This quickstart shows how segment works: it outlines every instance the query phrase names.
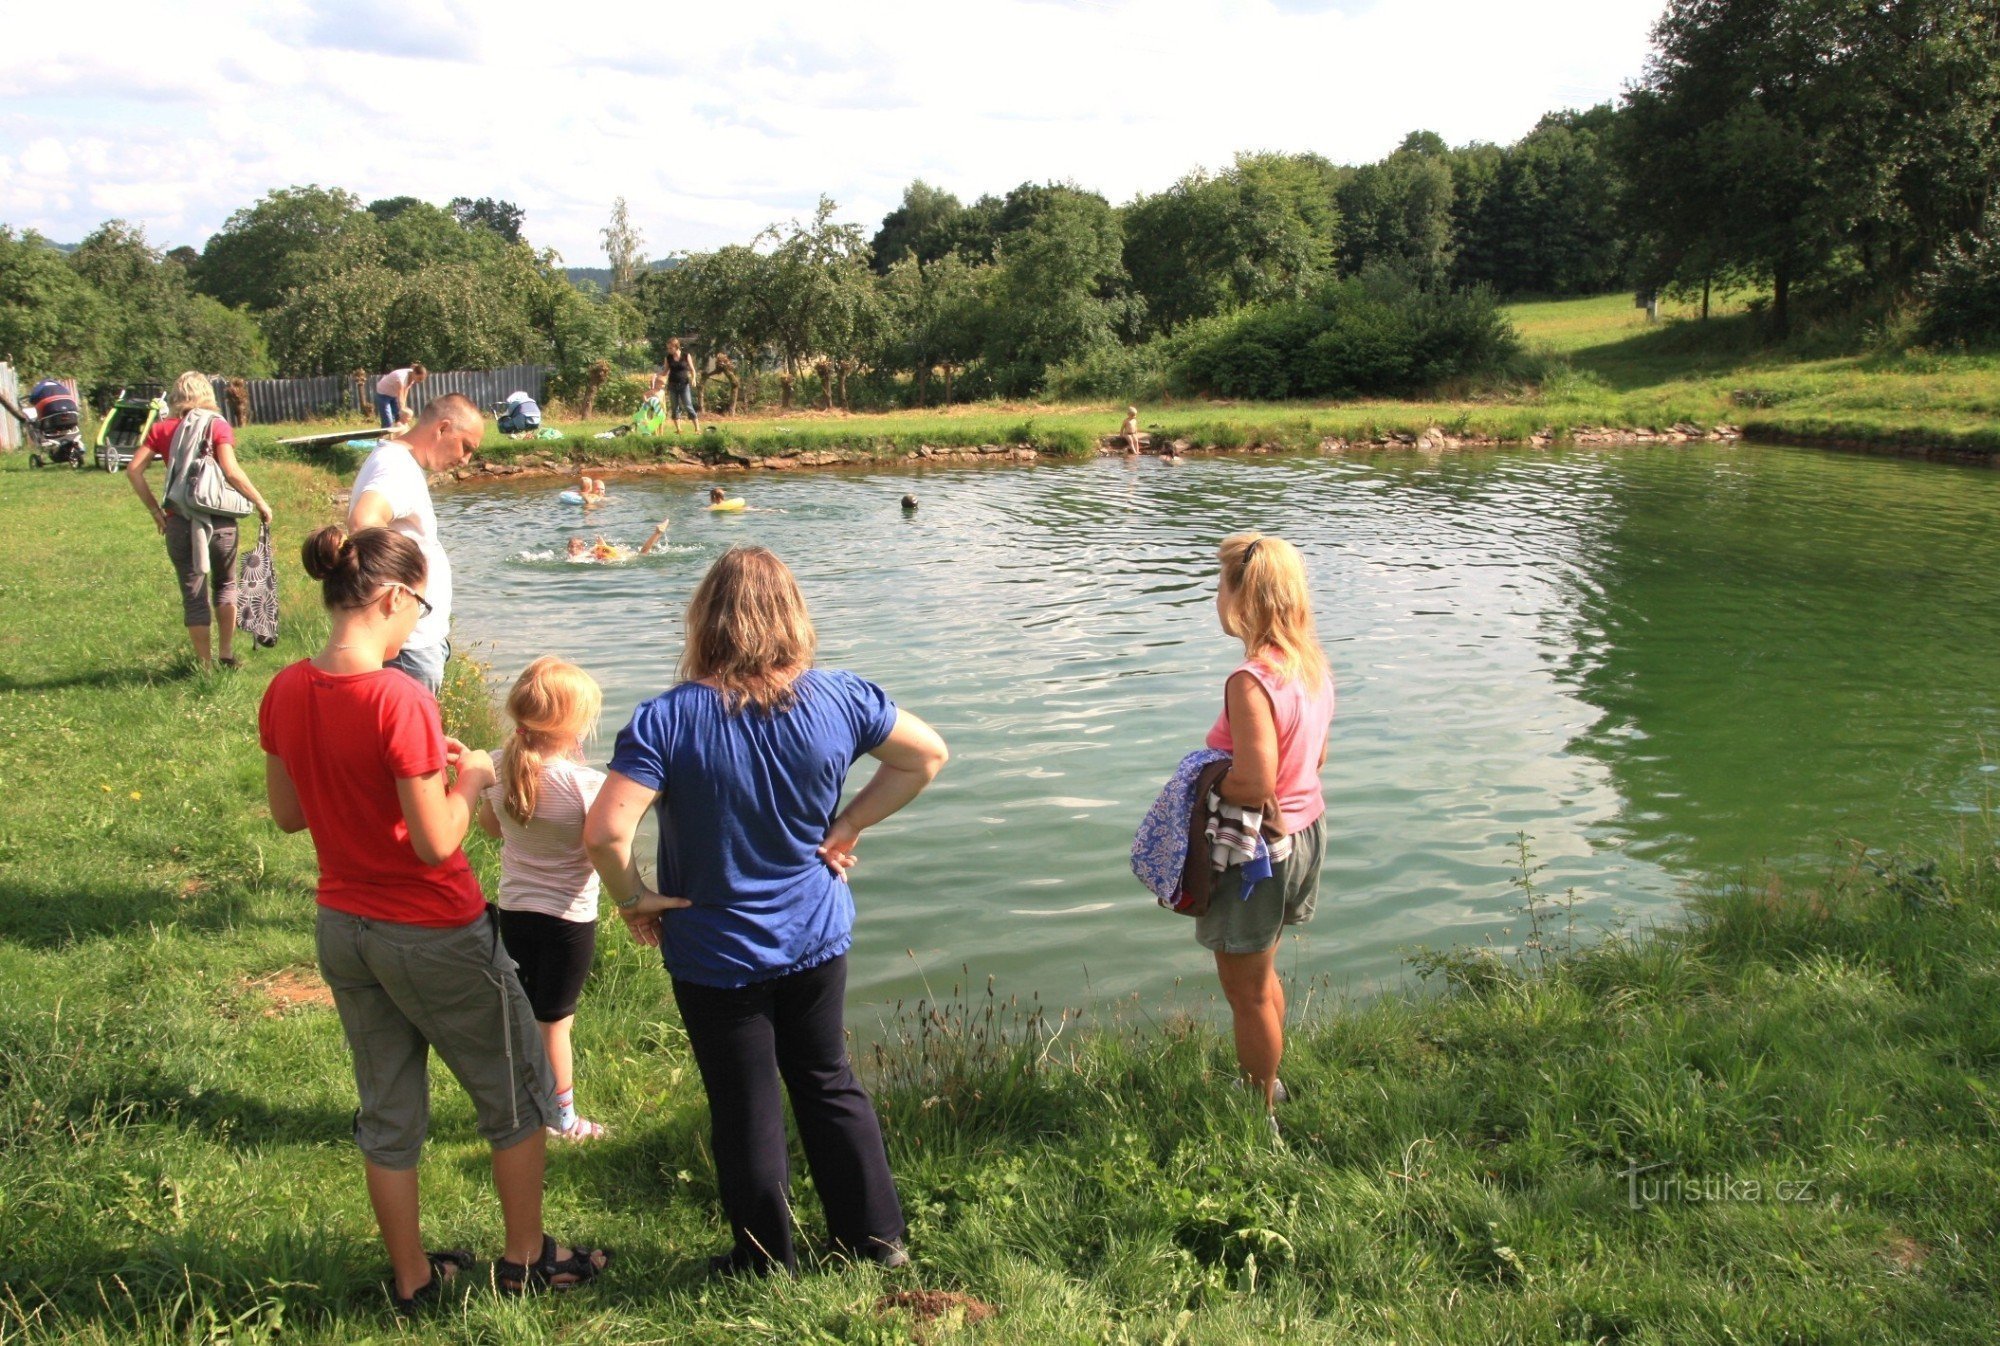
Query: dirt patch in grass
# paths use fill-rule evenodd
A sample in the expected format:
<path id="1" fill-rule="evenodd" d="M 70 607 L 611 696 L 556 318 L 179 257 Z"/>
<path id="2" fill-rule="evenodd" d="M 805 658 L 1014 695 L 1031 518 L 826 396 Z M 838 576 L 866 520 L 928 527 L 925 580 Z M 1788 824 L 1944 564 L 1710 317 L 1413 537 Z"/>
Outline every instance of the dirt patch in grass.
<path id="1" fill-rule="evenodd" d="M 960 1292 L 908 1290 L 882 1296 L 874 1305 L 876 1313 L 882 1317 L 897 1311 L 907 1312 L 915 1326 L 914 1339 L 919 1342 L 927 1341 L 930 1331 L 939 1330 L 949 1331 L 980 1323 L 996 1315 L 998 1310 L 994 1305 Z"/>
<path id="2" fill-rule="evenodd" d="M 1922 1271 L 1931 1251 L 1921 1243 L 1905 1235 L 1898 1234 L 1890 1237 L 1882 1250 L 1882 1256 L 1896 1273 L 1907 1275 Z"/>
<path id="3" fill-rule="evenodd" d="M 247 993 L 254 993 L 269 1002 L 261 1009 L 264 1017 L 275 1018 L 301 1008 L 332 1008 L 333 1002 L 332 993 L 312 968 L 304 966 L 293 966 L 256 978 L 243 978 L 242 989 Z"/>

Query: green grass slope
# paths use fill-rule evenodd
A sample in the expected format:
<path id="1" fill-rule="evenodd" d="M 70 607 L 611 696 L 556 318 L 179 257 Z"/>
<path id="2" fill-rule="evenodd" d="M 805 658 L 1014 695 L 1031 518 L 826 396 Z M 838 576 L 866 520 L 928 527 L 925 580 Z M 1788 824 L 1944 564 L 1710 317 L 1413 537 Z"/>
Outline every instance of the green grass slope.
<path id="1" fill-rule="evenodd" d="M 296 465 L 263 464 L 287 577 L 285 643 L 235 675 L 190 672 L 165 555 L 124 484 L 94 473 L 0 473 L 0 1161 L 0 1342 L 1267 1342 L 1984 1342 L 1992 1340 L 2000 1089 L 2000 880 L 1988 841 L 1939 870 L 1879 862 L 1805 891 L 1727 889 L 1699 903 L 1686 926 L 1570 951 L 1544 906 L 1532 920 L 1553 950 L 1530 966 L 1457 951 L 1425 958 L 1432 993 L 1317 1007 L 1293 1038 L 1281 1143 L 1236 1089 L 1227 1039 L 1206 1022 L 1068 1018 L 959 988 L 903 1013 L 890 1040 L 864 1053 L 910 1218 L 915 1269 L 897 1275 L 836 1265 L 788 1282 L 705 1284 L 701 1259 L 723 1243 L 698 1081 L 660 968 L 611 926 L 578 1023 L 581 1093 L 613 1137 L 552 1155 L 548 1222 L 560 1235 L 609 1242 L 619 1258 L 600 1286 L 545 1302 L 500 1302 L 476 1272 L 441 1315 L 406 1331 L 388 1317 L 381 1259 L 348 1132 L 354 1090 L 336 1016 L 313 994 L 311 848 L 268 824 L 253 720 L 263 682 L 324 632 L 290 555 L 304 529 L 327 511 L 333 479 Z M 495 1251 L 499 1223 L 467 1102 L 441 1069 L 423 1185 L 430 1242 Z M 929 1322 L 884 1297 L 913 1289 L 969 1296 Z M 818 1210 L 802 1175 L 796 1205 L 809 1231 Z M 1170 920 L 1134 894 L 1131 920 Z"/>

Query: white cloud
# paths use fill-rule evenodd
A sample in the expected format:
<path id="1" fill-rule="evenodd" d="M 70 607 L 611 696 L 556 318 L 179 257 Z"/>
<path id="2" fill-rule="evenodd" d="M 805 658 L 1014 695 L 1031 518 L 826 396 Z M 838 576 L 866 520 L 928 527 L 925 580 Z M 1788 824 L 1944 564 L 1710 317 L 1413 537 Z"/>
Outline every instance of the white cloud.
<path id="1" fill-rule="evenodd" d="M 1029 180 L 1071 179 L 1121 201 L 1248 149 L 1313 150 L 1349 163 L 1380 157 L 1413 128 L 1433 129 L 1452 142 L 1517 139 L 1544 111 L 1609 99 L 1640 72 L 1660 0 L 1193 0 L 885 0 L 837 9 L 804 0 L 768 0 L 751 14 L 736 8 L 587 0 L 558 7 L 507 0 L 190 0 L 175 21 L 181 44 L 169 60 L 152 44 L 73 45 L 25 64 L 0 98 L 0 164 L 0 222 L 74 241 L 112 212 L 142 223 L 157 244 L 200 243 L 227 215 L 273 187 L 313 181 L 376 197 L 502 196 L 525 208 L 529 235 L 579 265 L 601 262 L 597 234 L 616 195 L 626 196 L 654 254 L 744 240 L 766 223 L 807 212 L 822 191 L 871 229 L 917 175 L 969 198 Z M 69 14 L 80 31 L 124 31 L 157 15 L 134 0 L 82 0 Z"/>

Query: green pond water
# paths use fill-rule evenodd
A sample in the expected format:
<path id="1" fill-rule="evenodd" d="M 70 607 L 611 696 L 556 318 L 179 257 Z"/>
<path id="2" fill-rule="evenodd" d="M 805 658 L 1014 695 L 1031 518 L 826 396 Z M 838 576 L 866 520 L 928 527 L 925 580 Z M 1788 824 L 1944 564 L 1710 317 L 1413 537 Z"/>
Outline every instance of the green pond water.
<path id="1" fill-rule="evenodd" d="M 1821 874 L 1857 841 L 1907 847 L 1947 839 L 1986 805 L 2000 746 L 2000 473 L 1773 447 L 1693 448 L 1246 459 L 740 476 L 729 482 L 763 512 L 712 516 L 700 508 L 706 477 L 627 477 L 586 521 L 549 480 L 439 493 L 438 517 L 457 571 L 456 638 L 490 661 L 503 684 L 532 656 L 558 652 L 592 670 L 607 692 L 600 763 L 633 705 L 672 681 L 685 600 L 711 558 L 733 542 L 768 544 L 797 571 L 820 632 L 822 663 L 858 670 L 942 730 L 954 759 L 929 793 L 863 840 L 852 978 L 858 1024 L 874 1005 L 962 985 L 1060 1004 L 1207 1006 L 1214 978 L 1186 920 L 1155 909 L 1127 867 L 1134 826 L 1178 757 L 1200 745 L 1240 649 L 1216 628 L 1212 553 L 1222 534 L 1249 526 L 1282 533 L 1304 550 L 1340 698 L 1325 771 L 1328 850 L 1317 919 L 1286 937 L 1280 968 L 1355 995 L 1402 981 L 1413 946 L 1519 942 L 1516 836 L 1529 836 L 1550 891 L 1575 890 L 1580 922 L 1669 919 L 1687 890 L 1768 866 Z M 673 517 L 670 550 L 623 566 L 568 565 L 557 558 L 572 533 L 637 543 L 661 516 Z"/>

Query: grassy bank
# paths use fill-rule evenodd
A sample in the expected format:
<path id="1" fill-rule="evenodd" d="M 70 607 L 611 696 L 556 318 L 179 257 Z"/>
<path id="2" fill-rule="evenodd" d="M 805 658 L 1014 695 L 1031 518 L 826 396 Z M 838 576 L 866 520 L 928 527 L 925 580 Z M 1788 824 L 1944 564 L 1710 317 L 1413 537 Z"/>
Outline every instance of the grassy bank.
<path id="1" fill-rule="evenodd" d="M 1142 406 L 1142 423 L 1157 436 L 1225 450 L 1252 445 L 1309 451 L 1329 437 L 1357 442 L 1440 427 L 1453 437 L 1526 441 L 1545 431 L 1560 436 L 1603 427 L 1630 429 L 1731 424 L 1754 436 L 1895 450 L 1989 455 L 2000 450 L 2000 355 L 1930 353 L 1832 354 L 1809 343 L 1775 350 L 1758 345 L 1750 315 L 1720 302 L 1706 323 L 1691 308 L 1668 306 L 1664 323 L 1651 325 L 1626 295 L 1514 304 L 1507 309 L 1541 371 L 1536 380 L 1426 400 L 1369 400 L 1334 404 L 1193 402 Z M 561 441 L 509 441 L 493 433 L 485 453 L 499 463 L 552 456 L 595 463 L 654 462 L 678 452 L 763 458 L 829 452 L 896 458 L 921 448 L 1032 444 L 1047 456 L 1085 457 L 1124 417 L 1119 404 L 978 404 L 919 411 L 852 415 L 804 410 L 713 419 L 710 434 L 600 440 L 593 437 L 618 423 L 610 418 L 560 423 Z M 254 427 L 244 437 L 255 454 L 286 456 L 273 442 L 308 427 Z"/>
<path id="2" fill-rule="evenodd" d="M 912 1225 L 913 1273 L 834 1268 L 792 1283 L 705 1285 L 700 1260 L 722 1245 L 700 1091 L 661 970 L 610 925 L 578 1028 L 583 1099 L 614 1137 L 552 1158 L 550 1227 L 620 1250 L 602 1286 L 556 1301 L 512 1305 L 479 1291 L 408 1334 L 386 1316 L 380 1256 L 347 1132 L 354 1095 L 338 1026 L 311 973 L 311 847 L 273 831 L 264 812 L 253 710 L 270 671 L 313 647 L 324 629 L 290 555 L 337 481 L 302 465 L 265 462 L 258 478 L 278 507 L 288 632 L 237 675 L 191 672 L 163 549 L 129 492 L 95 474 L 0 472 L 0 987 L 0 1342 L 165 1342 L 909 1341 L 915 1322 L 881 1297 L 914 1288 L 959 1293 L 997 1311 L 975 1326 L 962 1306 L 923 1339 L 1007 1342 L 1988 1341 L 1999 1276 L 1993 1179 L 2000 1104 L 2000 878 L 1987 840 L 1937 870 L 1875 859 L 1807 888 L 1728 887 L 1701 901 L 1687 927 L 1572 951 L 1545 909 L 1531 965 L 1441 953 L 1423 994 L 1338 1006 L 1317 993 L 1288 1060 L 1283 1145 L 1228 1081 L 1231 1053 L 1210 1024 L 1035 1015 L 966 987 L 903 1017 L 903 1038 L 866 1055 Z M 432 1244 L 495 1250 L 498 1221 L 466 1100 L 440 1071 L 424 1195 Z M 1134 890 L 1131 920 L 1170 922 Z M 798 1205 L 809 1228 L 818 1210 L 802 1178 Z"/>

